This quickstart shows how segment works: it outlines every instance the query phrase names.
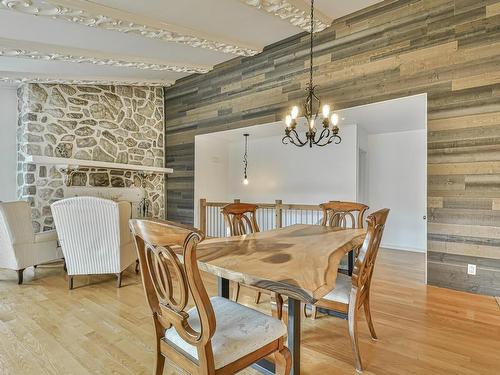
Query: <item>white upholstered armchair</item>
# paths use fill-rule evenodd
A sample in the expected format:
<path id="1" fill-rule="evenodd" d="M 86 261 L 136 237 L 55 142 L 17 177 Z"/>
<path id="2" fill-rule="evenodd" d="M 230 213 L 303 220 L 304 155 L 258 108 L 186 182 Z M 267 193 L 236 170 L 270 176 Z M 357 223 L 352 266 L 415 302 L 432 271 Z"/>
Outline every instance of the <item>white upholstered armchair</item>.
<path id="1" fill-rule="evenodd" d="M 0 268 L 12 269 L 18 272 L 18 284 L 22 284 L 23 280 L 23 272 L 25 268 L 58 260 L 63 257 L 61 250 L 57 247 L 57 235 L 55 231 L 50 231 L 34 234 L 32 224 L 31 209 L 26 201 L 16 201 L 12 202 L 4 202 L 0 203 Z"/>
<path id="2" fill-rule="evenodd" d="M 66 263 L 68 275 L 68 288 L 73 289 L 73 277 L 79 275 L 106 274 L 117 274 L 117 287 L 121 287 L 121 280 L 122 272 L 133 263 L 137 261 L 137 255 L 133 239 L 128 226 L 128 221 L 131 217 L 131 205 L 127 202 L 115 202 L 110 200 L 93 197 L 78 197 L 65 199 L 55 202 L 51 206 L 56 228 Z"/>

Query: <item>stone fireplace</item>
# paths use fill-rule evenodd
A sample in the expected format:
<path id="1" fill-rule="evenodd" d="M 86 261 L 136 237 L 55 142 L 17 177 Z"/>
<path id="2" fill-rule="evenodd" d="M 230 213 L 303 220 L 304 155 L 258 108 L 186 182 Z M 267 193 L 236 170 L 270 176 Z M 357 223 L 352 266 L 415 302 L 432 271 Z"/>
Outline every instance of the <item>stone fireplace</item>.
<path id="1" fill-rule="evenodd" d="M 34 231 L 42 231 L 54 228 L 49 204 L 68 196 L 76 195 L 71 190 L 78 187 L 84 189 L 86 195 L 103 196 L 102 190 L 107 190 L 106 196 L 120 198 L 124 196 L 123 189 L 135 188 L 142 190 L 142 195 L 149 201 L 151 216 L 164 218 L 164 174 L 154 173 L 142 177 L 140 172 L 123 169 L 91 168 L 79 168 L 71 174 L 71 185 L 66 187 L 64 173 L 59 166 L 36 164 L 27 161 L 28 156 L 41 156 L 159 167 L 164 167 L 164 118 L 163 89 L 159 87 L 146 87 L 48 84 L 25 84 L 18 89 L 18 174 L 17 178 L 18 198 L 29 202 L 32 208 Z"/>

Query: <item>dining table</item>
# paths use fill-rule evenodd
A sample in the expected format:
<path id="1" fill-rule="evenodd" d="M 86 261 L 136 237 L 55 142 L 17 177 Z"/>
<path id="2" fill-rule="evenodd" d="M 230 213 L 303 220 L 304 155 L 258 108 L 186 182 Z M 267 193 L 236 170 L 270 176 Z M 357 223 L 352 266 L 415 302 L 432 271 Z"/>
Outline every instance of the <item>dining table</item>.
<path id="1" fill-rule="evenodd" d="M 301 331 L 301 303 L 313 304 L 334 289 L 340 261 L 349 252 L 361 246 L 366 233 L 364 229 L 347 229 L 315 225 L 299 224 L 272 230 L 245 235 L 221 238 L 213 238 L 202 241 L 197 248 L 198 263 L 200 270 L 216 275 L 218 279 L 218 294 L 229 299 L 229 282 L 232 281 L 268 290 L 288 297 L 288 325 L 287 344 L 292 356 L 291 375 L 300 375 Z M 252 367 L 264 374 L 274 374 L 274 363 L 263 359 Z"/>

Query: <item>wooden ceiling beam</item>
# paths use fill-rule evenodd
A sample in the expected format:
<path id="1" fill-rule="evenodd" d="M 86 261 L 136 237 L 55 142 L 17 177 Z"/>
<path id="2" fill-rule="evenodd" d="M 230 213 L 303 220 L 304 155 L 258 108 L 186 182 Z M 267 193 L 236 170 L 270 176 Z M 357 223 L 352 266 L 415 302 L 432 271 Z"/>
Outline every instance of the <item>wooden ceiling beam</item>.
<path id="1" fill-rule="evenodd" d="M 112 53 L 105 53 L 100 51 L 83 49 L 29 41 L 0 38 L 0 56 L 24 58 L 36 60 L 45 60 L 60 61 L 76 63 L 85 63 L 106 66 L 133 68 L 141 70 L 164 71 L 179 73 L 206 73 L 212 69 L 210 65 L 190 64 L 166 61 L 162 59 L 156 59 Z"/>
<path id="2" fill-rule="evenodd" d="M 106 6 L 85 0 L 32 0 L 28 2 L 24 0 L 0 0 L 0 9 L 4 8 L 23 13 L 49 17 L 55 19 L 59 19 L 78 24 L 105 30 L 125 33 L 163 41 L 183 44 L 197 48 L 204 48 L 224 53 L 243 56 L 251 56 L 261 51 L 260 47 L 222 36 L 210 34 L 178 25 L 168 23 L 141 15 Z"/>
<path id="3" fill-rule="evenodd" d="M 119 85 L 142 86 L 157 86 L 164 87 L 171 86 L 175 81 L 169 80 L 133 79 L 135 78 L 113 76 L 82 76 L 62 74 L 45 74 L 29 72 L 0 71 L 0 84 L 4 84 L 17 86 L 24 83 L 37 83 L 60 84 L 78 84 Z"/>
<path id="4" fill-rule="evenodd" d="M 238 0 L 241 2 L 249 6 L 254 7 L 271 14 L 283 20 L 287 21 L 293 25 L 306 31 L 310 31 L 310 2 L 305 0 Z M 315 10 L 315 32 L 322 31 L 331 25 L 334 19 L 322 12 L 316 7 Z"/>

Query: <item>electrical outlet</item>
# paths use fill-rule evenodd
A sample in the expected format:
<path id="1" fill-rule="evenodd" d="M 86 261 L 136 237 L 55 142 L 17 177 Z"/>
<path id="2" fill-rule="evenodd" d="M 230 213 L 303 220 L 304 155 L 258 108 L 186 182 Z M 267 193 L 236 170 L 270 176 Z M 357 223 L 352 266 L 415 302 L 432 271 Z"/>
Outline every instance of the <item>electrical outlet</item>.
<path id="1" fill-rule="evenodd" d="M 467 274 L 472 275 L 476 275 L 476 265 L 474 264 L 468 264 L 467 270 Z"/>

